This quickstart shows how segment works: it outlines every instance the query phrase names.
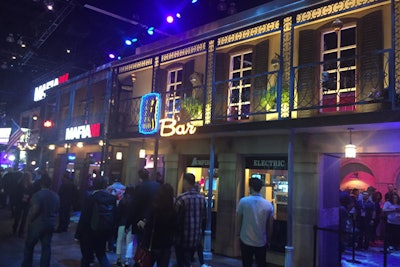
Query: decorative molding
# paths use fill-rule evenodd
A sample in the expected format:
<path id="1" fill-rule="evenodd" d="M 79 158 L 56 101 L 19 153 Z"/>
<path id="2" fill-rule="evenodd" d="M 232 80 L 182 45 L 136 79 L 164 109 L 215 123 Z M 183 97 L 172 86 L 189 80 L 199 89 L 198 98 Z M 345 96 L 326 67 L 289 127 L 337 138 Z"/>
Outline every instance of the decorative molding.
<path id="1" fill-rule="evenodd" d="M 200 52 L 204 52 L 206 49 L 206 42 L 204 42 L 191 46 L 178 50 L 166 53 L 161 55 L 161 62 L 164 62 L 182 57 L 192 55 Z"/>
<path id="2" fill-rule="evenodd" d="M 327 16 L 332 15 L 337 13 L 359 8 L 373 4 L 378 3 L 383 1 L 381 0 L 345 0 L 330 4 L 298 14 L 296 16 L 296 23 L 302 23 L 307 22 Z"/>
<path id="3" fill-rule="evenodd" d="M 213 83 L 213 73 L 215 69 L 214 61 L 215 53 L 215 41 L 211 39 L 208 43 L 207 60 L 207 70 L 206 91 L 206 102 L 204 118 L 205 124 L 210 124 L 211 122 L 212 107 L 212 103 L 213 97 L 212 99 Z"/>
<path id="4" fill-rule="evenodd" d="M 400 2 L 395 0 L 394 5 L 394 25 L 393 26 L 395 30 L 393 38 L 394 38 L 395 42 L 394 52 L 395 76 L 395 83 L 394 85 L 395 89 L 395 93 L 400 96 Z"/>
<path id="5" fill-rule="evenodd" d="M 279 29 L 280 25 L 279 20 L 277 20 L 272 22 L 267 23 L 257 26 L 241 31 L 223 36 L 218 38 L 217 41 L 217 47 L 233 43 L 265 34 Z"/>
<path id="6" fill-rule="evenodd" d="M 140 61 L 134 62 L 130 64 L 122 66 L 121 65 L 118 69 L 118 73 L 124 73 L 126 72 L 135 70 L 150 66 L 153 64 L 153 58 L 149 58 Z"/>

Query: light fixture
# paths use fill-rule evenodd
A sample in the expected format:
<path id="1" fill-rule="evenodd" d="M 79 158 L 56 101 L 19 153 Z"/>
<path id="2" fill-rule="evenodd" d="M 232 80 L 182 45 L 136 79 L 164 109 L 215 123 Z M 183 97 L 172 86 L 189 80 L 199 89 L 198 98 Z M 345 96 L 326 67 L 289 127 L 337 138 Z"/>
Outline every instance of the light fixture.
<path id="1" fill-rule="evenodd" d="M 103 140 L 100 140 L 98 144 L 100 145 L 98 146 L 104 146 L 104 144 L 105 144 Z"/>
<path id="2" fill-rule="evenodd" d="M 343 23 L 340 19 L 336 19 L 332 22 L 332 26 L 331 26 L 336 33 L 340 33 L 339 32 L 342 28 L 343 27 Z"/>
<path id="3" fill-rule="evenodd" d="M 49 150 L 55 150 L 55 145 L 54 144 L 50 144 L 48 147 Z"/>
<path id="4" fill-rule="evenodd" d="M 15 40 L 14 35 L 11 33 L 10 32 L 6 38 L 6 42 L 11 43 L 13 43 Z"/>
<path id="5" fill-rule="evenodd" d="M 356 158 L 356 147 L 353 143 L 352 145 L 352 132 L 353 128 L 348 128 L 349 132 L 350 142 L 345 147 L 345 158 Z"/>
<path id="6" fill-rule="evenodd" d="M 217 6 L 218 11 L 221 11 L 222 12 L 227 10 L 227 5 L 226 0 L 220 0 Z"/>
<path id="7" fill-rule="evenodd" d="M 154 29 L 155 31 L 154 27 L 149 27 L 147 30 L 148 35 L 153 35 L 154 33 Z"/>
<path id="8" fill-rule="evenodd" d="M 233 15 L 237 13 L 236 3 L 235 2 L 231 2 L 229 5 L 229 7 L 227 11 L 227 12 L 229 15 Z"/>
<path id="9" fill-rule="evenodd" d="M 82 148 L 83 146 L 83 142 L 79 142 L 75 145 L 79 148 Z"/>
<path id="10" fill-rule="evenodd" d="M 44 2 L 43 0 L 44 4 L 48 10 L 53 10 L 54 6 L 54 2 L 51 0 L 44 0 Z"/>
<path id="11" fill-rule="evenodd" d="M 117 152 L 116 153 L 115 157 L 116 159 L 117 160 L 122 160 L 123 154 L 123 153 L 119 151 Z"/>
<path id="12" fill-rule="evenodd" d="M 144 149 L 140 149 L 139 152 L 139 158 L 144 159 L 146 156 L 146 150 Z"/>
<path id="13" fill-rule="evenodd" d="M 64 148 L 68 149 L 69 147 L 70 149 L 71 145 L 67 143 L 65 145 L 64 143 Z"/>
<path id="14" fill-rule="evenodd" d="M 170 15 L 169 14 L 166 18 L 166 21 L 171 24 L 172 23 L 174 22 L 174 17 Z"/>

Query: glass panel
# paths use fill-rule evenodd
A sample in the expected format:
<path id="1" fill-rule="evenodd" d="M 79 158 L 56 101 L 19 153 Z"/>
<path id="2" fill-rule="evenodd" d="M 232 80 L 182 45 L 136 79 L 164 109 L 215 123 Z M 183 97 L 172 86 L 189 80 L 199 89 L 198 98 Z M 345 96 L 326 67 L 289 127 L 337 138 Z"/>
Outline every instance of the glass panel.
<path id="1" fill-rule="evenodd" d="M 353 27 L 351 28 L 343 29 L 340 31 L 341 35 L 341 47 L 349 46 L 350 45 L 354 45 L 356 42 L 356 32 L 355 27 Z"/>
<path id="2" fill-rule="evenodd" d="M 182 82 L 183 78 L 182 77 L 182 70 L 178 70 L 177 75 L 177 82 Z"/>
<path id="3" fill-rule="evenodd" d="M 324 51 L 332 49 L 336 49 L 337 47 L 337 34 L 335 32 L 331 32 L 331 33 L 324 34 Z"/>
<path id="4" fill-rule="evenodd" d="M 233 64 L 233 70 L 236 70 L 241 68 L 241 56 L 239 55 L 240 56 L 236 56 L 232 58 Z"/>
<path id="5" fill-rule="evenodd" d="M 250 87 L 245 87 L 247 88 L 243 88 L 241 97 L 241 101 L 244 102 L 250 101 Z"/>
<path id="6" fill-rule="evenodd" d="M 238 103 L 239 101 L 239 90 L 237 89 L 233 89 L 231 92 L 231 103 Z"/>
<path id="7" fill-rule="evenodd" d="M 168 83 L 174 83 L 175 81 L 175 77 L 176 73 L 174 72 L 170 72 L 170 82 Z"/>
<path id="8" fill-rule="evenodd" d="M 242 105 L 241 115 L 242 113 L 241 119 L 245 119 L 249 118 L 250 109 L 250 105 Z"/>
<path id="9" fill-rule="evenodd" d="M 243 68 L 251 68 L 252 66 L 252 53 L 247 53 L 249 54 L 245 54 L 244 57 Z"/>
<path id="10" fill-rule="evenodd" d="M 245 77 L 245 80 L 244 78 L 242 83 L 243 85 L 247 85 L 251 84 L 251 70 L 248 70 L 243 72 L 243 77 Z"/>
<path id="11" fill-rule="evenodd" d="M 355 66 L 355 55 L 356 49 L 354 48 L 355 49 L 350 49 L 342 51 L 341 52 L 341 57 L 344 58 L 349 58 L 349 60 L 345 60 L 341 61 L 340 67 L 346 67 Z"/>
<path id="12" fill-rule="evenodd" d="M 324 66 L 324 70 L 332 70 L 337 68 L 337 52 L 333 52 L 333 53 L 324 54 L 323 59 L 324 63 L 325 62 L 323 66 Z"/>
<path id="13" fill-rule="evenodd" d="M 336 90 L 336 84 L 337 74 L 336 72 L 332 73 L 324 72 L 323 75 L 323 90 Z"/>
<path id="14" fill-rule="evenodd" d="M 344 71 L 340 72 L 340 89 L 348 88 L 352 88 L 355 87 L 355 70 L 347 70 L 349 71 Z"/>
<path id="15" fill-rule="evenodd" d="M 232 82 L 232 86 L 235 87 L 239 86 L 240 84 L 240 76 L 241 78 L 240 72 L 236 72 L 232 74 L 232 78 L 234 79 Z"/>
<path id="16" fill-rule="evenodd" d="M 178 90 L 176 94 L 176 95 L 180 95 L 179 89 L 180 90 L 182 90 L 183 86 L 181 83 L 176 85 L 176 90 Z"/>

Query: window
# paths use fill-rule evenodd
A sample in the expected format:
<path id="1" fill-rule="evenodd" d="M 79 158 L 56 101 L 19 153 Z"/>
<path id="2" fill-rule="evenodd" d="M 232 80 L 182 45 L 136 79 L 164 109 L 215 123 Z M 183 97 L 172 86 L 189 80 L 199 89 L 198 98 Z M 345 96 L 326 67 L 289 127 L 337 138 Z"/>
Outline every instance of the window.
<path id="1" fill-rule="evenodd" d="M 238 54 L 232 55 L 230 61 L 230 72 L 229 77 L 230 81 L 229 85 L 228 104 L 228 116 L 233 120 L 241 120 L 249 118 L 250 108 L 250 97 L 251 83 L 252 61 L 252 51 L 247 51 Z"/>
<path id="2" fill-rule="evenodd" d="M 168 71 L 167 80 L 167 90 L 165 107 L 165 117 L 168 118 L 174 118 L 179 117 L 180 107 L 180 102 L 182 90 L 182 83 L 183 79 L 182 76 L 183 68 L 178 68 L 180 69 L 176 69 Z"/>
<path id="3" fill-rule="evenodd" d="M 321 94 L 323 107 L 322 112 L 349 111 L 356 109 L 354 105 L 338 106 L 339 105 L 355 103 L 356 79 L 356 25 L 351 25 L 342 28 L 338 33 L 331 31 L 327 31 L 322 34 L 322 52 L 321 59 L 324 63 L 321 67 L 321 75 L 322 87 Z"/>

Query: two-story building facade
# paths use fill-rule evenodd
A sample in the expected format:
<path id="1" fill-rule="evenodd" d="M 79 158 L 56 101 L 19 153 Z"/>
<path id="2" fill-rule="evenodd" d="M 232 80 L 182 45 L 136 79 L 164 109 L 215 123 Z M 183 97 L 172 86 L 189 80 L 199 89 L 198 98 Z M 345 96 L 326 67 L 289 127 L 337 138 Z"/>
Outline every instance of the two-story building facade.
<path id="1" fill-rule="evenodd" d="M 371 184 L 384 194 L 388 183 L 400 185 L 400 148 L 396 141 L 399 135 L 399 40 L 400 2 L 392 0 L 344 1 L 286 1 L 274 1 L 136 50 L 136 55 L 113 63 L 110 68 L 106 67 L 98 84 L 92 86 L 87 77 L 81 81 L 72 81 L 53 91 L 48 101 L 55 102 L 57 119 L 64 127 L 56 127 L 59 134 L 59 154 L 68 154 L 61 144 L 81 141 L 82 136 L 67 141 L 62 139 L 67 128 L 92 123 L 105 123 L 104 128 L 90 151 L 102 152 L 102 161 L 113 160 L 117 150 L 123 154 L 119 170 L 125 184 L 136 184 L 138 170 L 143 167 L 159 171 L 164 181 L 172 184 L 178 195 L 182 190 L 182 177 L 185 172 L 193 172 L 207 197 L 212 197 L 211 220 L 212 251 L 229 256 L 239 256 L 240 252 L 237 236 L 236 207 L 239 199 L 248 194 L 248 179 L 253 176 L 265 180 L 264 197 L 274 203 L 276 220 L 270 261 L 280 264 L 290 262 L 297 266 L 311 266 L 316 258 L 317 266 L 338 266 L 340 259 L 338 233 L 319 231 L 315 250 L 313 240 L 315 227 L 337 229 L 339 222 L 339 191 L 355 187 L 364 189 Z M 104 117 L 72 123 L 71 119 L 83 115 L 92 118 L 93 113 L 87 109 L 94 97 L 98 97 Z M 349 142 L 357 146 L 356 158 L 344 158 L 344 148 Z M 146 122 L 154 132 L 142 129 L 144 113 L 154 120 Z M 100 139 L 108 145 L 105 149 L 98 146 Z M 394 163 L 387 167 L 383 167 L 389 161 Z M 152 98 L 146 103 L 144 96 Z M 77 88 L 85 88 L 81 93 Z"/>

